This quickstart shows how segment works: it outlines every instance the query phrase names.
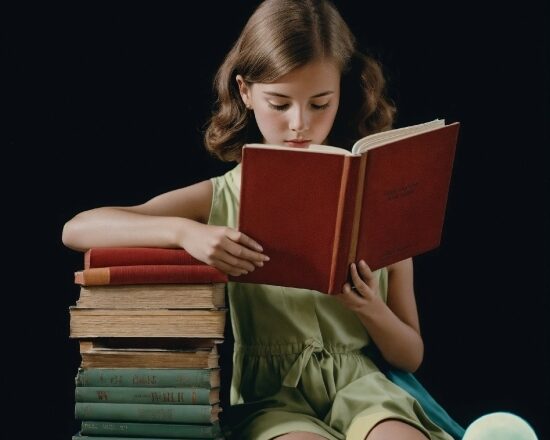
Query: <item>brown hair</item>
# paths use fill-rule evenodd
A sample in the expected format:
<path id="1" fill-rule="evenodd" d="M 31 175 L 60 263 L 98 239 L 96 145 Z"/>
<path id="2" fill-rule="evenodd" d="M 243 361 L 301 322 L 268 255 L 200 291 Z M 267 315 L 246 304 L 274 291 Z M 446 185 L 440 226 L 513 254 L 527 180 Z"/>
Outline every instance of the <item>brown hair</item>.
<path id="1" fill-rule="evenodd" d="M 240 96 L 235 77 L 240 73 L 246 83 L 271 83 L 291 71 L 319 58 L 326 58 L 335 61 L 342 73 L 340 105 L 329 139 L 332 144 L 345 147 L 364 135 L 391 128 L 395 109 L 384 96 L 385 82 L 379 62 L 355 50 L 355 39 L 349 28 L 333 4 L 326 0 L 266 0 L 260 4 L 248 21 L 237 41 L 226 57 L 215 76 L 214 89 L 217 96 L 214 113 L 208 122 L 205 134 L 205 144 L 208 151 L 225 161 L 240 160 L 242 146 L 249 142 L 261 142 L 262 138 L 253 115 L 245 106 Z"/>

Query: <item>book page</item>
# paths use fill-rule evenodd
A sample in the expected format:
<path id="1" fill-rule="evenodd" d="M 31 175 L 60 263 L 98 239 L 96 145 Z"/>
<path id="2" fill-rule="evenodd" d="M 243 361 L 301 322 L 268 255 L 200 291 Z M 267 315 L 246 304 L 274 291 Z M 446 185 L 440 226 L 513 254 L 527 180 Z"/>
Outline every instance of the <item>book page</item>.
<path id="1" fill-rule="evenodd" d="M 255 143 L 253 144 L 246 144 L 243 148 L 256 148 L 273 149 L 280 150 L 297 151 L 321 153 L 331 154 L 346 155 L 353 155 L 353 153 L 343 148 L 333 146 L 316 144 L 311 144 L 305 148 L 290 147 L 286 146 L 270 144 L 261 144 Z"/>
<path id="2" fill-rule="evenodd" d="M 360 154 L 372 148 L 389 143 L 390 142 L 397 139 L 401 139 L 419 133 L 433 130 L 445 126 L 445 119 L 434 119 L 436 120 L 420 124 L 400 128 L 377 133 L 362 138 L 353 145 L 352 153 L 356 154 Z"/>

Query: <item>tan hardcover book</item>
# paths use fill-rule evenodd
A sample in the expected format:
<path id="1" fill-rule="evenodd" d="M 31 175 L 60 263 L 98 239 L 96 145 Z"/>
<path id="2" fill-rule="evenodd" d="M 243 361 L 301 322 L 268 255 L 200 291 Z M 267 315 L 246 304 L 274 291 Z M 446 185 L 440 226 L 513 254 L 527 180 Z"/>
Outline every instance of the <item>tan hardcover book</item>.
<path id="1" fill-rule="evenodd" d="M 69 310 L 70 316 L 70 338 L 124 337 L 164 337 L 223 338 L 226 313 L 226 309 L 214 310 L 189 310 L 181 309 L 169 310 L 103 309 L 91 309 L 72 306 Z"/>
<path id="2" fill-rule="evenodd" d="M 212 340 L 208 346 L 200 343 L 193 343 L 196 339 L 182 340 L 176 339 L 175 343 L 169 344 L 162 342 L 155 344 L 142 344 L 129 341 L 124 345 L 109 343 L 109 340 L 98 339 L 94 340 L 86 340 L 80 339 L 81 368 L 215 368 L 219 367 L 219 358 L 218 345 L 220 341 Z"/>
<path id="3" fill-rule="evenodd" d="M 76 305 L 80 308 L 142 309 L 187 308 L 193 309 L 204 308 L 208 309 L 225 307 L 225 283 L 212 283 L 210 284 L 167 284 L 133 285 L 113 285 L 81 286 L 80 295 Z"/>

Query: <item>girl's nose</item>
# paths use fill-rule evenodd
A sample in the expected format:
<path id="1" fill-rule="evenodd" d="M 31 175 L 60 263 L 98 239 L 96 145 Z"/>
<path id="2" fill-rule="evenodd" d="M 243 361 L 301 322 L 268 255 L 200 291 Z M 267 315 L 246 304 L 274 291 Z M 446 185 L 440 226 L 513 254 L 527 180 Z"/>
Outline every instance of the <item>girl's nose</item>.
<path id="1" fill-rule="evenodd" d="M 291 130 L 298 133 L 303 132 L 309 129 L 309 122 L 308 117 L 305 111 L 301 108 L 297 108 L 292 112 L 289 124 L 290 131 Z"/>

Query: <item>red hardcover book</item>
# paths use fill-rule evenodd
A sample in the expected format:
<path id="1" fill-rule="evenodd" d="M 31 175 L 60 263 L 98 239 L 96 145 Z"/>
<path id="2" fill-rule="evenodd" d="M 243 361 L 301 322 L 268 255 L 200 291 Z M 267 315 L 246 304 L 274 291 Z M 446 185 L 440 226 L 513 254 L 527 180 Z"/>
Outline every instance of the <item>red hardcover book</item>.
<path id="1" fill-rule="evenodd" d="M 162 248 L 140 247 L 107 247 L 103 248 L 92 248 L 85 252 L 84 257 L 84 269 L 90 268 L 120 266 L 143 265 L 203 265 L 205 263 L 192 257 L 188 252 L 183 249 Z"/>
<path id="2" fill-rule="evenodd" d="M 349 277 L 349 264 L 363 259 L 374 270 L 438 247 L 440 243 L 459 128 L 459 122 L 447 125 L 442 119 L 368 136 L 356 142 L 352 151 L 330 146 L 312 145 L 305 149 L 260 144 L 244 145 L 243 150 L 239 229 L 260 243 L 271 260 L 247 275 L 235 277 L 234 281 L 268 284 L 311 289 L 331 294 L 339 293 Z"/>
<path id="3" fill-rule="evenodd" d="M 227 275 L 212 266 L 204 265 L 135 265 L 133 266 L 118 266 L 95 268 L 90 268 L 75 272 L 75 283 L 88 286 L 99 285 L 121 285 L 144 284 L 191 284 L 214 283 L 223 283 L 227 282 Z"/>

